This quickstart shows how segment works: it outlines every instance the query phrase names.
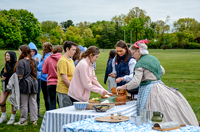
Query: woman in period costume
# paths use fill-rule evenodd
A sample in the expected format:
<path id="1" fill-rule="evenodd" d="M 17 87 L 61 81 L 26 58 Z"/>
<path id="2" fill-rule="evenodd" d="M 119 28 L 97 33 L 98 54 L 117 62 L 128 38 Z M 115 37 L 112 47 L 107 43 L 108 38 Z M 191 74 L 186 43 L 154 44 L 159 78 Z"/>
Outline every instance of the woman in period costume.
<path id="1" fill-rule="evenodd" d="M 176 121 L 180 123 L 178 124 L 185 124 L 189 125 L 198 126 L 199 125 L 196 117 L 191 107 L 187 101 L 181 93 L 173 88 L 171 88 L 165 85 L 161 80 L 162 75 L 164 75 L 165 71 L 158 60 L 158 59 L 148 53 L 147 46 L 148 41 L 146 40 L 140 40 L 135 43 L 135 44 L 131 46 L 131 51 L 133 55 L 137 62 L 134 69 L 134 76 L 132 80 L 128 83 L 122 86 L 123 87 L 119 87 L 116 89 L 125 89 L 130 90 L 138 87 L 139 85 L 139 91 L 137 99 L 137 115 L 139 115 L 140 110 L 145 109 L 150 110 L 152 115 L 152 111 L 158 111 L 164 114 L 163 120 L 164 122 L 169 121 Z"/>

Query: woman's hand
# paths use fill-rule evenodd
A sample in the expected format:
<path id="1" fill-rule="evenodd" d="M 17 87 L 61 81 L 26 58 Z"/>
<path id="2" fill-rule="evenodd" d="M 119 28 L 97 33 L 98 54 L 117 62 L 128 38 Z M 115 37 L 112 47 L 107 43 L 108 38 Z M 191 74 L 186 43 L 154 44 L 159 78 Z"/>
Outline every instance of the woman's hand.
<path id="1" fill-rule="evenodd" d="M 36 63 L 39 63 L 39 58 L 37 56 L 36 61 Z"/>
<path id="2" fill-rule="evenodd" d="M 116 91 L 126 89 L 126 85 L 122 85 L 124 86 L 120 86 L 116 88 Z"/>
<path id="3" fill-rule="evenodd" d="M 114 73 L 110 73 L 109 76 L 112 76 L 110 77 L 115 78 L 116 76 L 116 74 Z"/>
<path id="4" fill-rule="evenodd" d="M 116 79 L 116 83 L 121 83 L 119 82 L 124 81 L 124 78 L 123 77 L 120 77 Z"/>
<path id="5" fill-rule="evenodd" d="M 111 94 L 108 92 L 108 91 L 104 90 L 103 95 Z"/>
<path id="6" fill-rule="evenodd" d="M 6 80 L 6 77 L 2 76 L 2 80 Z"/>

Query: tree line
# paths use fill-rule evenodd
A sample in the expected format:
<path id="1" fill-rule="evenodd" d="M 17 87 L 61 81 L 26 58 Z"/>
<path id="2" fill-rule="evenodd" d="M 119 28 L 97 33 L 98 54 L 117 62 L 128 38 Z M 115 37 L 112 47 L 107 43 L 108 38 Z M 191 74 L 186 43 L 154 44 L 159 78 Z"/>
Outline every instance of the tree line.
<path id="1" fill-rule="evenodd" d="M 37 47 L 42 47 L 42 43 L 46 42 L 50 42 L 54 45 L 62 45 L 64 41 L 68 40 L 76 43 L 83 46 L 88 47 L 92 45 L 98 46 L 100 48 L 113 48 L 118 40 L 123 40 L 127 43 L 133 43 L 137 41 L 137 40 L 146 39 L 150 40 L 149 44 L 149 48 L 175 48 L 198 49 L 200 48 L 200 44 L 198 43 L 200 39 L 200 23 L 192 18 L 181 18 L 178 20 L 173 22 L 173 27 L 171 30 L 169 25 L 166 23 L 170 21 L 170 16 L 166 16 L 166 20 L 162 20 L 152 21 L 150 17 L 146 15 L 146 11 L 138 7 L 134 7 L 126 14 L 117 15 L 111 18 L 111 21 L 99 21 L 92 23 L 86 21 L 78 23 L 75 26 L 72 20 L 68 20 L 64 21 L 59 24 L 55 21 L 44 21 L 40 23 L 34 16 L 31 12 L 23 9 L 18 10 L 14 9 L 6 10 L 0 10 L 0 48 L 9 48 L 16 49 L 23 44 L 27 44 L 31 42 L 35 43 Z"/>

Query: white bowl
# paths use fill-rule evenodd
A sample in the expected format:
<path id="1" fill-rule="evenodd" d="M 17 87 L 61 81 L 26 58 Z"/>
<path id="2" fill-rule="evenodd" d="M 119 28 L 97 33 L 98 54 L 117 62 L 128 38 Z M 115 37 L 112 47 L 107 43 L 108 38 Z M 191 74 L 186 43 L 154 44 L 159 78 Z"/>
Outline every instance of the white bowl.
<path id="1" fill-rule="evenodd" d="M 88 102 L 73 102 L 73 104 L 76 110 L 85 110 L 87 106 Z"/>

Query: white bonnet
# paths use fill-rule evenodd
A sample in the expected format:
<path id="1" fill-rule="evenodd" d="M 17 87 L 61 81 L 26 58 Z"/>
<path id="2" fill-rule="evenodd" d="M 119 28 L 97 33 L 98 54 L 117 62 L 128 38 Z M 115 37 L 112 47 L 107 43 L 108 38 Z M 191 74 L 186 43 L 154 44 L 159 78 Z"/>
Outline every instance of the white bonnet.
<path id="1" fill-rule="evenodd" d="M 149 54 L 148 49 L 147 51 L 148 47 L 146 44 L 148 44 L 149 41 L 146 39 L 145 40 L 141 40 L 134 43 L 134 46 L 137 48 L 139 48 L 141 56 L 142 55 Z"/>

